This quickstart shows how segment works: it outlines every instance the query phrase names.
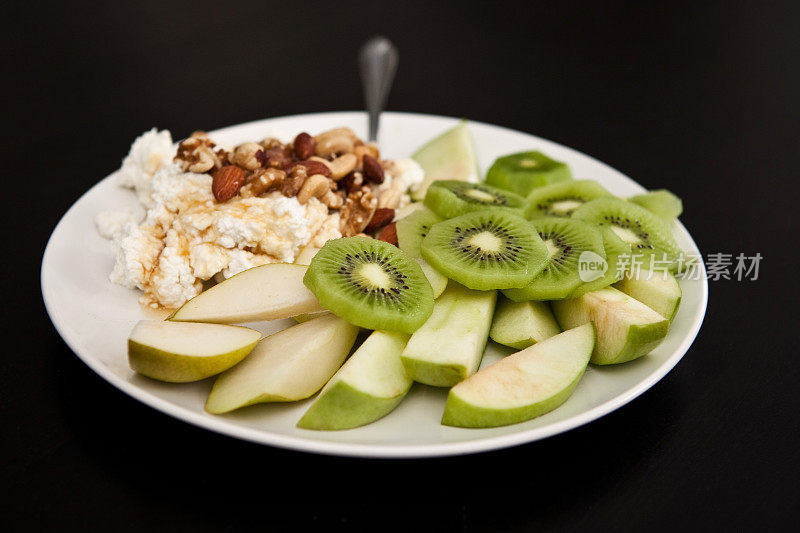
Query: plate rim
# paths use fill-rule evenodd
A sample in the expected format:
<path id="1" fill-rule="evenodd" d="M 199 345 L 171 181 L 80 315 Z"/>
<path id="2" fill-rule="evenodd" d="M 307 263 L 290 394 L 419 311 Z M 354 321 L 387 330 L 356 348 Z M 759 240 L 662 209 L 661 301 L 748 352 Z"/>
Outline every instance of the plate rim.
<path id="1" fill-rule="evenodd" d="M 516 446 L 543 439 L 582 426 L 616 410 L 630 402 L 648 390 L 670 372 L 683 357 L 696 339 L 705 317 L 708 299 L 708 284 L 704 265 L 700 261 L 701 279 L 698 310 L 692 318 L 690 328 L 673 354 L 644 379 L 628 390 L 601 404 L 564 420 L 541 427 L 523 430 L 510 434 L 457 442 L 417 445 L 368 444 L 317 440 L 273 433 L 263 430 L 242 426 L 221 417 L 210 418 L 168 401 L 116 375 L 75 338 L 68 333 L 70 329 L 54 309 L 52 288 L 47 285 L 46 270 L 54 237 L 64 221 L 82 199 L 119 171 L 114 171 L 96 183 L 73 202 L 52 230 L 43 253 L 40 271 L 40 286 L 46 311 L 58 334 L 77 357 L 100 377 L 131 397 L 165 414 L 198 427 L 251 442 L 292 450 L 326 455 L 371 458 L 414 458 L 450 456 L 477 453 Z M 645 190 L 639 183 L 617 169 L 579 150 L 533 134 L 499 125 L 469 119 L 470 124 L 501 129 L 511 133 L 525 135 L 572 151 L 624 177 L 641 189 Z M 283 119 L 290 120 L 314 117 L 358 114 L 367 119 L 364 111 L 326 111 L 264 118 L 224 127 L 208 132 L 212 135 L 262 122 Z M 413 118 L 417 117 L 456 120 L 461 118 L 425 113 L 386 111 L 385 116 Z M 692 236 L 681 222 L 676 221 L 695 249 L 699 250 Z M 473 428 L 464 431 L 479 431 Z"/>

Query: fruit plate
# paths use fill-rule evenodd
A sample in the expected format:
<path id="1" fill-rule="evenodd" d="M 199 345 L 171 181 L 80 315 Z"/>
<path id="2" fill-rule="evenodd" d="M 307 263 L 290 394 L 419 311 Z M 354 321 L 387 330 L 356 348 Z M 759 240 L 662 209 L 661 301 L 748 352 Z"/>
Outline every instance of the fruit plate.
<path id="1" fill-rule="evenodd" d="M 114 173 L 92 187 L 69 209 L 53 231 L 42 259 L 41 280 L 44 301 L 52 322 L 69 347 L 95 372 L 125 393 L 165 413 L 198 426 L 246 440 L 291 449 L 325 454 L 370 457 L 423 457 L 465 454 L 503 448 L 541 439 L 580 426 L 617 409 L 648 389 L 668 373 L 685 354 L 699 331 L 706 309 L 708 288 L 702 263 L 695 278 L 680 280 L 684 298 L 665 342 L 649 355 L 624 365 L 605 367 L 590 366 L 572 397 L 558 409 L 526 423 L 490 429 L 466 429 L 440 426 L 447 390 L 415 384 L 406 399 L 389 415 L 367 426 L 344 431 L 324 432 L 296 428 L 296 424 L 313 400 L 284 404 L 261 404 L 221 416 L 205 413 L 203 406 L 214 380 L 179 385 L 157 382 L 136 374 L 128 367 L 126 341 L 135 322 L 153 316 L 138 305 L 139 292 L 111 284 L 108 277 L 115 260 L 109 242 L 99 236 L 93 221 L 98 210 L 137 208 L 135 194 L 117 186 Z M 645 190 L 625 175 L 582 153 L 529 134 L 480 122 L 469 122 L 482 172 L 497 156 L 535 148 L 570 164 L 575 177 L 596 179 L 613 193 L 626 197 Z M 291 135 L 301 131 L 315 132 L 346 125 L 364 137 L 367 126 L 366 114 L 358 111 L 301 115 L 263 120 L 213 131 L 212 138 L 228 145 L 260 138 L 273 131 Z M 456 124 L 458 119 L 439 116 L 388 112 L 382 117 L 379 143 L 384 157 L 407 157 L 423 143 Z M 679 222 L 674 229 L 677 242 L 688 254 L 699 255 L 699 251 L 687 230 Z M 481 366 L 490 364 L 513 351 L 490 342 Z M 288 320 L 251 324 L 264 333 L 273 333 L 294 322 Z"/>

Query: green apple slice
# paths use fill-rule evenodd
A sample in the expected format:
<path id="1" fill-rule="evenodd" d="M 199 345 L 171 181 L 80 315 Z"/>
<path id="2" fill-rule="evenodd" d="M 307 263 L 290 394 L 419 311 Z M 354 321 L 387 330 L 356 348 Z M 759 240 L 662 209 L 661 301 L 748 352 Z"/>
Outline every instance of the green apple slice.
<path id="1" fill-rule="evenodd" d="M 565 402 L 573 392 L 587 367 L 595 341 L 595 331 L 590 323 L 566 331 L 509 356 L 483 369 L 450 390 L 442 420 L 443 425 L 474 428 L 502 426 L 526 421 L 551 411 Z"/>
<path id="2" fill-rule="evenodd" d="M 412 381 L 407 375 L 399 358 L 410 336 L 406 333 L 374 331 L 338 371 L 322 390 L 316 400 L 297 424 L 300 428 L 319 430 L 343 430 L 368 424 L 390 413 L 402 400 L 410 389 Z"/>
<path id="3" fill-rule="evenodd" d="M 281 263 L 263 265 L 246 270 L 210 288 L 187 302 L 170 317 L 170 321 L 183 321 L 225 323 L 235 323 L 288 318 L 301 314 L 323 311 L 315 296 L 303 285 L 303 278 L 307 270 L 307 266 Z"/>
<path id="4" fill-rule="evenodd" d="M 481 361 L 487 340 L 496 298 L 496 291 L 483 291 L 471 290 L 451 280 L 443 293 L 435 302 L 432 315 L 418 330 L 413 333 L 401 357 L 405 369 L 411 379 L 429 385 L 447 387 L 454 385 L 476 372 Z"/>
<path id="5" fill-rule="evenodd" d="M 425 170 L 425 177 L 424 181 L 411 190 L 411 198 L 418 201 L 424 198 L 428 187 L 433 181 L 445 179 L 477 182 L 479 173 L 473 144 L 466 120 L 462 120 L 458 126 L 447 131 L 424 145 L 411 156 Z"/>
<path id="6" fill-rule="evenodd" d="M 550 302 L 557 320 L 563 329 L 570 329 L 589 322 L 594 324 L 597 338 L 591 360 L 592 363 L 600 365 L 623 363 L 648 354 L 662 342 L 668 333 L 669 321 L 649 307 L 613 287 L 608 287 L 586 294 L 577 298 Z"/>
<path id="7" fill-rule="evenodd" d="M 632 269 L 626 273 L 622 280 L 615 284 L 614 287 L 648 306 L 667 319 L 672 321 L 678 309 L 682 296 L 682 291 L 675 277 L 670 272 L 654 272 L 638 269 Z"/>
<path id="8" fill-rule="evenodd" d="M 278 332 L 262 340 L 242 362 L 219 376 L 214 384 L 205 407 L 208 412 L 218 414 L 256 403 L 296 401 L 312 396 L 329 380 L 342 364 L 354 343 L 359 328 L 333 315 L 326 315 Z"/>
<path id="9" fill-rule="evenodd" d="M 448 280 L 445 276 L 428 263 L 421 255 L 421 243 L 426 234 L 426 230 L 443 219 L 421 204 L 415 204 L 423 206 L 397 221 L 396 230 L 399 248 L 413 258 L 420 266 L 432 288 L 434 298 L 438 298 L 446 287 Z"/>
<path id="10" fill-rule="evenodd" d="M 500 344 L 521 350 L 560 333 L 561 330 L 550 309 L 547 302 L 537 301 L 514 302 L 499 295 L 489 335 L 491 339 Z"/>
<path id="11" fill-rule="evenodd" d="M 157 380 L 176 383 L 198 381 L 222 372 L 237 364 L 249 353 L 261 338 L 261 333 L 255 330 L 238 326 L 198 323 L 186 323 L 150 320 L 141 320 L 133 329 L 128 340 L 128 355 L 130 367 L 138 373 Z"/>

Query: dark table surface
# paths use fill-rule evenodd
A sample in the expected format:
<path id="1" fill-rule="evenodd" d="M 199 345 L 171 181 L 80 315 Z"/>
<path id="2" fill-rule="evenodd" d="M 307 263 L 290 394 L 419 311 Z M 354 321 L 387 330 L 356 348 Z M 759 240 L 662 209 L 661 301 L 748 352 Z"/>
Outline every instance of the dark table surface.
<path id="1" fill-rule="evenodd" d="M 3 285 L 4 362 L 0 389 L 2 524 L 15 530 L 113 530 L 184 531 L 317 526 L 336 529 L 497 530 L 777 530 L 799 521 L 797 478 L 800 474 L 796 348 L 797 296 L 797 223 L 800 69 L 797 4 L 765 2 L 582 3 L 464 4 L 397 2 L 263 2 L 244 4 L 211 2 L 19 3 L 4 11 L 4 154 L 6 195 L 3 231 L 7 261 Z M 134 136 L 153 126 L 170 129 L 176 137 L 260 118 L 315 111 L 360 109 L 361 96 L 354 58 L 359 44 L 378 31 L 390 36 L 401 52 L 400 68 L 388 107 L 393 110 L 462 116 L 534 133 L 596 156 L 650 188 L 668 187 L 684 199 L 683 221 L 704 253 L 763 254 L 757 281 L 711 281 L 708 312 L 699 337 L 679 365 L 641 398 L 596 422 L 543 441 L 491 453 L 429 460 L 361 460 L 303 454 L 242 442 L 190 426 L 132 400 L 93 373 L 64 345 L 44 311 L 37 277 L 48 234 L 69 206 L 91 185 L 118 167 Z"/>

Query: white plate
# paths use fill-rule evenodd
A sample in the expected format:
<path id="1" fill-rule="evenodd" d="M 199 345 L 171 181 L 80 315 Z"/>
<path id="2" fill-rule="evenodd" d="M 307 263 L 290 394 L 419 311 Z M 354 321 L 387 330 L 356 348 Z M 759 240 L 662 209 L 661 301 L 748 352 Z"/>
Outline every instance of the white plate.
<path id="1" fill-rule="evenodd" d="M 211 430 L 263 444 L 318 453 L 371 457 L 417 457 L 455 455 L 503 448 L 540 439 L 583 425 L 626 404 L 660 380 L 684 355 L 700 329 L 707 303 L 707 284 L 704 270 L 697 280 L 682 280 L 683 299 L 666 341 L 651 354 L 628 364 L 608 367 L 590 366 L 572 397 L 555 411 L 522 424 L 490 429 L 462 429 L 439 425 L 447 390 L 416 384 L 396 411 L 369 426 L 338 432 L 318 432 L 294 427 L 312 401 L 254 406 L 220 417 L 202 410 L 213 380 L 181 385 L 161 383 L 136 375 L 128 367 L 125 342 L 133 325 L 145 315 L 136 301 L 141 293 L 114 285 L 107 279 L 114 262 L 109 242 L 98 236 L 93 220 L 99 210 L 134 208 L 137 204 L 133 192 L 117 187 L 114 173 L 90 189 L 66 213 L 53 232 L 43 258 L 41 276 L 43 299 L 54 325 L 70 348 L 92 369 L 116 387 L 143 402 L 177 418 Z M 597 179 L 613 193 L 625 196 L 644 191 L 636 182 L 595 159 L 571 149 L 528 134 L 488 124 L 473 122 L 469 124 L 483 170 L 499 155 L 538 148 L 555 158 L 569 163 L 576 178 Z M 291 135 L 301 131 L 317 132 L 345 125 L 366 137 L 366 114 L 353 112 L 299 115 L 253 122 L 212 132 L 212 139 L 228 144 L 263 138 L 267 132 L 281 131 Z M 420 144 L 458 123 L 454 118 L 418 114 L 388 113 L 382 116 L 380 142 L 382 154 L 388 158 L 409 156 Z M 679 223 L 674 232 L 679 245 L 690 254 L 700 254 L 688 232 Z M 489 342 L 482 367 L 512 351 Z M 265 333 L 276 331 L 292 321 L 256 324 Z"/>

